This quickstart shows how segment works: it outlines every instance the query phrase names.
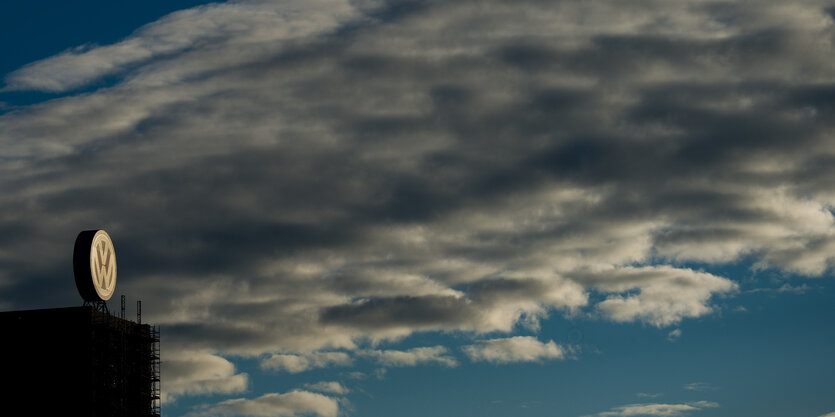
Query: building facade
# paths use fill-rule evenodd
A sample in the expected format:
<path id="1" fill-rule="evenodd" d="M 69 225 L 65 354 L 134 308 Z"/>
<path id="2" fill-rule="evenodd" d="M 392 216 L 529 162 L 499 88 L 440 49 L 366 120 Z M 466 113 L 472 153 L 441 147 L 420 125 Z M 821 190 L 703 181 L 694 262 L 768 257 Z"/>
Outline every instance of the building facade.
<path id="1" fill-rule="evenodd" d="M 159 333 L 156 327 L 131 321 L 88 306 L 64 308 L 5 312 L 0 312 L 0 328 L 3 334 L 0 344 L 0 356 L 4 365 L 0 372 L 8 388 L 2 389 L 1 415 L 39 416 L 146 417 L 160 416 Z"/>

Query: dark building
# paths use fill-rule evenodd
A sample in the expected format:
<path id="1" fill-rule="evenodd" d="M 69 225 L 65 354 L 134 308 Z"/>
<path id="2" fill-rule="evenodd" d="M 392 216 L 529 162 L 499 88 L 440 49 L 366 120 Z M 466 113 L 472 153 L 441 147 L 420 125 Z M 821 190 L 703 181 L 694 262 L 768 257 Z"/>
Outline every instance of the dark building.
<path id="1" fill-rule="evenodd" d="M 0 416 L 40 416 L 141 417 L 159 416 L 160 381 L 159 374 L 159 333 L 156 327 L 114 316 L 87 306 L 25 311 L 0 312 L 0 356 L 4 386 L 1 392 Z"/>

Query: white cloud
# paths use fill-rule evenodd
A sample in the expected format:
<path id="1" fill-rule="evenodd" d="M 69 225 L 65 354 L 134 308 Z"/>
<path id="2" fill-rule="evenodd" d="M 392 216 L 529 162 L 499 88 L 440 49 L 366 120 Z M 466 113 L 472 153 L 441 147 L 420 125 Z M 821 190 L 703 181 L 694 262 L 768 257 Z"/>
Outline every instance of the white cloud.
<path id="1" fill-rule="evenodd" d="M 708 383 L 702 382 L 694 382 L 686 384 L 683 388 L 687 390 L 694 391 L 702 391 L 717 390 L 718 388 Z"/>
<path id="2" fill-rule="evenodd" d="M 298 373 L 313 369 L 334 366 L 349 366 L 353 364 L 353 360 L 350 355 L 344 352 L 313 352 L 304 354 L 274 354 L 267 358 L 261 360 L 260 365 L 262 369 L 277 371 L 285 371 L 291 373 Z"/>
<path id="3" fill-rule="evenodd" d="M 517 336 L 513 337 L 485 340 L 473 345 L 466 346 L 462 349 L 472 361 L 485 361 L 495 363 L 532 362 L 547 360 L 562 359 L 566 357 L 566 349 L 552 341 L 545 343 L 540 342 L 536 338 L 528 336 Z"/>
<path id="4" fill-rule="evenodd" d="M 835 417 L 835 412 L 831 412 L 829 413 L 828 413 L 824 415 L 818 416 L 821 417 Z"/>
<path id="5" fill-rule="evenodd" d="M 611 295 L 596 306 L 605 315 L 615 321 L 624 322 L 640 320 L 659 327 L 678 323 L 684 318 L 701 316 L 714 311 L 708 303 L 713 294 L 731 294 L 738 290 L 738 285 L 731 280 L 708 273 L 666 266 L 603 268 L 574 273 L 575 278 L 594 286 L 602 291 L 615 293 L 626 292 L 626 295 L 617 294 Z"/>
<path id="6" fill-rule="evenodd" d="M 203 352 L 166 352 L 162 362 L 161 377 L 165 382 L 162 387 L 162 402 L 174 401 L 178 397 L 185 395 L 210 394 L 230 394 L 246 391 L 248 384 L 248 375 L 244 373 L 236 373 L 234 364 L 219 356 Z"/>
<path id="7" fill-rule="evenodd" d="M 650 416 L 675 417 L 687 415 L 691 412 L 698 411 L 708 408 L 714 408 L 719 406 L 717 403 L 705 401 L 692 402 L 677 404 L 665 404 L 661 403 L 641 404 L 633 404 L 616 407 L 609 411 L 603 412 L 593 415 L 599 417 L 615 417 L 638 416 Z"/>
<path id="8" fill-rule="evenodd" d="M 292 417 L 304 415 L 313 415 L 321 417 L 338 417 L 340 408 L 338 400 L 321 394 L 298 390 L 285 393 L 271 393 L 252 399 L 246 399 L 242 398 L 227 400 L 216 404 L 203 406 L 190 413 L 185 414 L 189 417 L 208 417 L 219 416 L 226 417 L 239 416 L 262 417 Z"/>
<path id="9" fill-rule="evenodd" d="M 431 347 L 418 347 L 407 350 L 369 350 L 357 352 L 358 354 L 375 359 L 380 365 L 396 367 L 413 366 L 428 364 L 436 364 L 450 367 L 454 367 L 458 365 L 457 361 L 454 357 L 447 355 L 448 349 L 442 346 L 435 346 Z"/>
<path id="10" fill-rule="evenodd" d="M 673 342 L 677 341 L 682 335 L 682 333 L 681 329 L 675 329 L 671 331 L 670 331 L 667 336 L 668 341 Z"/>
<path id="11" fill-rule="evenodd" d="M 346 377 L 350 379 L 361 380 L 368 378 L 368 374 L 358 371 L 352 371 L 344 374 Z"/>
<path id="12" fill-rule="evenodd" d="M 353 15 L 354 11 L 347 1 L 332 0 L 272 2 L 271 1 L 244 1 L 215 3 L 175 12 L 141 28 L 123 41 L 111 45 L 78 47 L 28 65 L 6 76 L 6 90 L 35 90 L 61 92 L 80 87 L 99 78 L 128 70 L 147 63 L 153 59 L 171 59 L 170 55 L 204 47 L 215 48 L 221 45 L 236 47 L 273 43 L 286 39 L 303 37 L 331 30 Z M 158 83 L 163 79 L 168 83 L 175 81 L 168 72 L 156 68 L 157 76 L 143 75 L 146 80 L 143 84 Z M 255 57 L 242 53 L 237 56 L 238 60 L 219 62 L 214 67 L 240 65 Z M 178 70 L 178 79 L 185 75 L 182 70 Z M 204 65 L 200 72 L 212 69 Z"/>
<path id="13" fill-rule="evenodd" d="M 749 293 L 767 292 L 771 292 L 781 294 L 788 293 L 793 294 L 802 295 L 811 290 L 816 288 L 805 284 L 805 283 L 797 286 L 793 286 L 788 283 L 784 283 L 783 285 L 777 288 L 757 288 L 745 291 Z"/>
<path id="14" fill-rule="evenodd" d="M 347 394 L 351 391 L 340 383 L 335 381 L 322 381 L 317 383 L 309 384 L 305 384 L 304 387 L 306 390 L 329 393 L 332 394 L 343 395 Z"/>

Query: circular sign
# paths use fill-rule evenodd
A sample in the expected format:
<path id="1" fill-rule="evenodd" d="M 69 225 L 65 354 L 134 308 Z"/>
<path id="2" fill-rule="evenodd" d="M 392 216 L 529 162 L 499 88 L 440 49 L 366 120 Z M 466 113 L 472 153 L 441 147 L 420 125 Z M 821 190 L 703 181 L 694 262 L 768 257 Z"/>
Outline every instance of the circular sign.
<path id="1" fill-rule="evenodd" d="M 105 301 L 111 298 L 115 289 L 117 270 L 114 246 L 108 234 L 103 230 L 90 230 L 80 232 L 75 243 L 73 262 L 73 266 L 76 285 L 80 294 L 85 301 Z"/>

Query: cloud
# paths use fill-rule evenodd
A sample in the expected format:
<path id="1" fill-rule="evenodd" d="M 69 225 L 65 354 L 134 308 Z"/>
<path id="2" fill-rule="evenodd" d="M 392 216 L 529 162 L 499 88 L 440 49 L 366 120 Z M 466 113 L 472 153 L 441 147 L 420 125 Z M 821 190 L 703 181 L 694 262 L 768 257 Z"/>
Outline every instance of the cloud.
<path id="1" fill-rule="evenodd" d="M 605 315 L 616 321 L 623 322 L 641 320 L 660 327 L 680 322 L 684 317 L 698 317 L 709 313 L 713 310 L 707 302 L 712 295 L 733 293 L 738 290 L 738 285 L 730 280 L 707 273 L 665 266 L 654 266 L 650 267 L 627 267 L 580 271 L 573 274 L 574 279 L 593 285 L 602 291 L 622 293 L 631 290 L 639 290 L 634 293 L 626 295 L 610 295 L 596 306 Z"/>
<path id="2" fill-rule="evenodd" d="M 342 395 L 348 394 L 350 390 L 338 382 L 334 381 L 322 381 L 317 383 L 311 384 L 305 384 L 304 388 L 311 391 L 315 391 L 333 394 Z"/>
<path id="3" fill-rule="evenodd" d="M 708 383 L 702 382 L 694 382 L 686 384 L 683 388 L 687 390 L 694 391 L 700 391 L 717 390 L 718 388 Z"/>
<path id="4" fill-rule="evenodd" d="M 162 391 L 162 402 L 171 402 L 184 395 L 230 394 L 246 391 L 248 385 L 248 375 L 244 373 L 236 373 L 234 364 L 219 356 L 202 352 L 166 352 L 162 362 L 161 377 L 165 382 Z"/>
<path id="5" fill-rule="evenodd" d="M 681 329 L 675 329 L 671 331 L 670 331 L 667 336 L 668 341 L 673 342 L 677 341 L 680 337 L 681 337 L 682 333 Z"/>
<path id="6" fill-rule="evenodd" d="M 464 351 L 473 362 L 485 361 L 493 363 L 538 362 L 546 360 L 564 359 L 567 353 L 565 348 L 552 341 L 545 343 L 540 342 L 536 338 L 528 336 L 515 336 L 515 337 L 484 340 L 476 344 L 463 347 Z"/>
<path id="7" fill-rule="evenodd" d="M 285 371 L 291 373 L 298 373 L 313 369 L 334 366 L 349 366 L 353 364 L 353 360 L 351 356 L 344 352 L 313 352 L 306 354 L 274 354 L 267 358 L 261 360 L 260 365 L 262 369 L 277 371 Z"/>
<path id="8" fill-rule="evenodd" d="M 717 403 L 705 401 L 698 401 L 689 403 L 673 404 L 654 403 L 646 404 L 634 404 L 616 407 L 609 411 L 602 412 L 594 415 L 600 417 L 631 416 L 657 416 L 674 417 L 687 415 L 691 412 L 698 411 L 708 408 L 714 408 L 719 406 Z"/>
<path id="9" fill-rule="evenodd" d="M 139 29 L 126 39 L 111 45 L 86 45 L 65 51 L 55 56 L 31 63 L 5 77 L 6 91 L 31 90 L 62 92 L 81 87 L 98 79 L 149 64 L 154 60 L 168 61 L 174 55 L 187 55 L 203 48 L 244 47 L 254 48 L 288 39 L 303 37 L 332 30 L 354 14 L 349 2 L 322 0 L 281 2 L 243 1 L 210 4 L 172 13 Z M 164 65 L 155 69 L 151 77 L 143 69 L 131 82 L 135 87 L 172 82 L 187 75 L 196 75 L 203 71 L 195 66 L 176 68 Z M 226 61 L 225 66 L 243 65 L 258 56 L 242 53 L 232 61 Z"/>
<path id="10" fill-rule="evenodd" d="M 379 365 L 393 367 L 416 366 L 426 364 L 436 364 L 450 367 L 454 367 L 458 365 L 457 359 L 447 354 L 449 350 L 443 346 L 434 346 L 432 347 L 418 347 L 407 350 L 368 350 L 359 352 L 360 355 L 374 359 Z"/>
<path id="11" fill-rule="evenodd" d="M 227 400 L 216 404 L 202 406 L 186 415 L 190 417 L 231 416 L 274 417 L 291 417 L 305 415 L 313 415 L 321 417 L 335 417 L 339 415 L 340 406 L 338 400 L 321 394 L 300 390 L 295 390 L 285 393 L 271 393 L 252 399 L 239 398 Z"/>
<path id="12" fill-rule="evenodd" d="M 832 413 L 828 413 L 824 415 L 818 416 L 821 417 L 835 417 L 835 412 L 830 412 Z"/>
<path id="13" fill-rule="evenodd" d="M 468 285 L 467 296 L 460 292 L 416 296 L 408 295 L 370 297 L 322 309 L 320 323 L 330 326 L 334 325 L 360 329 L 367 332 L 391 337 L 403 334 L 405 329 L 424 330 L 473 330 L 483 332 L 497 330 L 508 331 L 525 316 L 531 326 L 536 327 L 539 319 L 545 315 L 548 307 L 559 307 L 570 311 L 586 304 L 587 300 L 582 288 L 575 283 L 553 276 L 540 278 L 524 277 L 489 278 L 472 282 Z"/>
<path id="14" fill-rule="evenodd" d="M 209 5 L 178 12 L 145 26 L 114 45 L 84 46 L 27 65 L 6 77 L 7 90 L 86 91 L 30 105 L 6 107 L 0 115 L 0 280 L 0 305 L 21 309 L 69 304 L 78 299 L 71 280 L 65 280 L 73 240 L 78 230 L 105 227 L 114 239 L 120 265 L 120 291 L 145 301 L 145 320 L 165 326 L 166 354 L 179 359 L 194 351 L 223 373 L 206 384 L 198 366 L 177 371 L 182 384 L 163 384 L 174 395 L 237 391 L 245 386 L 223 356 L 261 357 L 266 371 L 294 372 L 349 364 L 365 343 L 400 339 L 423 331 L 461 332 L 474 338 L 466 352 L 494 351 L 495 361 L 516 359 L 513 338 L 479 341 L 484 335 L 524 328 L 534 333 L 547 317 L 592 315 L 600 319 L 665 327 L 718 312 L 717 301 L 738 291 L 737 278 L 686 268 L 692 262 L 710 269 L 741 260 L 783 273 L 818 276 L 831 272 L 835 259 L 835 149 L 831 146 L 835 64 L 829 43 L 835 29 L 824 2 L 707 5 L 684 2 L 539 2 L 419 2 L 410 7 L 321 0 L 313 2 L 240 1 Z M 539 360 L 566 354 L 558 344 L 526 342 Z"/>
<path id="15" fill-rule="evenodd" d="M 786 293 L 802 295 L 811 290 L 815 288 L 806 284 L 805 283 L 797 286 L 793 286 L 785 282 L 783 285 L 777 288 L 757 288 L 745 291 L 749 293 L 767 292 L 765 293 L 771 292 L 779 294 L 783 294 Z"/>

